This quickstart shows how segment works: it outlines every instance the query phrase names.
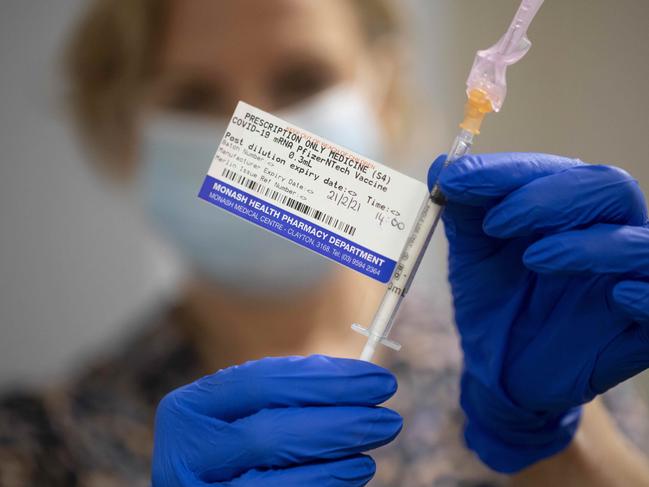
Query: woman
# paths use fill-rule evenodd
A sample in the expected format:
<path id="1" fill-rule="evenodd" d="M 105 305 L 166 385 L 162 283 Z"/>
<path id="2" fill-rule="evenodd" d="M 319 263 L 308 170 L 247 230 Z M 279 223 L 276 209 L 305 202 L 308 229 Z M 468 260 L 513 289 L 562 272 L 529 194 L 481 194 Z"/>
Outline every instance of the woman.
<path id="1" fill-rule="evenodd" d="M 123 349 L 71 383 L 41 395 L 8 397 L 2 402 L 0 460 L 3 485 L 148 485 L 152 475 L 154 485 L 364 485 L 374 476 L 374 464 L 363 452 L 391 442 L 401 430 L 401 416 L 377 405 L 394 394 L 397 382 L 386 369 L 355 361 L 322 357 L 280 358 L 321 353 L 329 356 L 356 357 L 363 341 L 349 333 L 349 322 L 368 323 L 384 288 L 198 201 L 195 196 L 229 114 L 239 98 L 380 161 L 399 144 L 403 111 L 396 55 L 399 26 L 392 9 L 382 0 L 311 2 L 296 0 L 97 0 L 86 14 L 72 42 L 68 64 L 74 112 L 86 142 L 106 172 L 133 185 L 158 227 L 195 269 L 176 305 L 157 313 Z M 446 225 L 451 245 L 451 276 L 466 362 L 462 383 L 467 443 L 491 469 L 482 464 L 461 442 L 463 422 L 458 403 L 461 354 L 451 325 L 434 317 L 430 295 L 410 296 L 399 327 L 404 352 L 380 357 L 380 363 L 395 372 L 400 390 L 389 405 L 404 417 L 404 431 L 393 443 L 372 453 L 380 468 L 372 485 L 498 485 L 508 478 L 495 472 L 521 472 L 510 479 L 523 485 L 573 484 L 644 485 L 649 477 L 643 455 L 620 434 L 598 402 L 587 405 L 579 427 L 580 402 L 545 403 L 516 388 L 518 376 L 502 374 L 511 384 L 506 398 L 491 379 L 471 382 L 491 367 L 480 362 L 481 355 L 504 355 L 499 372 L 515 361 L 508 353 L 512 343 L 474 344 L 466 326 L 482 319 L 529 331 L 529 320 L 517 323 L 507 315 L 491 316 L 484 308 L 504 312 L 524 282 L 511 291 L 484 283 L 504 266 L 483 256 L 467 265 L 466 235 L 476 236 L 488 205 L 540 177 L 572 169 L 574 163 L 549 156 L 527 157 L 497 156 L 493 160 L 469 159 L 488 178 L 488 168 L 537 167 L 541 171 L 489 198 L 461 191 L 463 166 L 442 181 L 450 199 Z M 641 438 L 648 432 L 645 412 L 626 390 L 620 390 L 607 401 L 620 412 L 619 426 Z M 522 258 L 513 250 L 505 252 L 507 272 Z M 469 281 L 478 288 L 471 303 L 463 292 Z M 158 412 L 152 465 L 154 409 L 166 393 Z M 216 370 L 253 360 L 245 365 L 213 374 Z M 604 178 L 626 179 L 610 169 Z M 469 266 L 477 271 L 469 280 L 463 271 Z M 543 385 L 534 390 L 545 399 Z M 566 378 L 576 368 L 565 366 Z M 598 468 L 606 457 L 607 469 Z"/>

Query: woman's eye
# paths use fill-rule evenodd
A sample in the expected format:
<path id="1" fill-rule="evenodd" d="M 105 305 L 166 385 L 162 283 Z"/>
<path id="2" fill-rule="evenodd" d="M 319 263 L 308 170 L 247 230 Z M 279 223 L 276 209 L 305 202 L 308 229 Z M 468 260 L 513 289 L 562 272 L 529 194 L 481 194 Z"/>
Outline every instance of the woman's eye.
<path id="1" fill-rule="evenodd" d="M 332 69 L 322 64 L 311 63 L 289 66 L 279 71 L 272 81 L 271 88 L 275 106 L 282 107 L 298 102 L 318 93 L 330 87 L 336 83 L 337 77 Z"/>
<path id="2" fill-rule="evenodd" d="M 215 92 L 213 87 L 198 83 L 190 83 L 177 86 L 170 87 L 167 94 L 162 101 L 163 107 L 172 111 L 190 114 L 208 114 L 218 112 L 221 108 L 222 101 L 219 95 Z"/>

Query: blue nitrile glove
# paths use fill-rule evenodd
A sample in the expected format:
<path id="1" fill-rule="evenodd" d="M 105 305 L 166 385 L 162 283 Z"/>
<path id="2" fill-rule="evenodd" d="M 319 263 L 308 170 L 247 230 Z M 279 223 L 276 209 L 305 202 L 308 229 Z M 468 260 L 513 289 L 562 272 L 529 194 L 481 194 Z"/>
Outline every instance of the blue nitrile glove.
<path id="1" fill-rule="evenodd" d="M 434 162 L 429 173 L 429 186 L 438 178 L 448 202 L 443 219 L 449 244 L 449 274 L 454 300 L 455 316 L 464 352 L 464 368 L 461 387 L 461 403 L 466 415 L 465 440 L 488 466 L 500 472 L 514 472 L 563 449 L 571 440 L 578 425 L 581 405 L 649 366 L 649 233 L 645 200 L 636 180 L 620 169 L 550 155 L 514 154 L 467 155 L 441 171 L 443 157 Z"/>
<path id="2" fill-rule="evenodd" d="M 226 369 L 171 392 L 160 403 L 156 416 L 152 474 L 153 487 L 186 487 L 211 486 L 234 487 L 363 486 L 374 476 L 375 464 L 371 458 L 360 453 L 382 446 L 396 437 L 402 426 L 402 418 L 393 411 L 375 406 L 385 401 L 395 393 L 397 386 L 395 377 L 385 369 L 363 361 L 313 356 L 309 357 L 269 358 Z"/>

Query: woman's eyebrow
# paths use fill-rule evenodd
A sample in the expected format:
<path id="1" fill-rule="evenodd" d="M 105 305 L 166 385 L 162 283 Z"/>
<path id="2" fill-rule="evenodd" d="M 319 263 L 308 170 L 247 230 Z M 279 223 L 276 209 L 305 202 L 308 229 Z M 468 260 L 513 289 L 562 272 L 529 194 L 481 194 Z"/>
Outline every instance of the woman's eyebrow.
<path id="1" fill-rule="evenodd" d="M 207 75 L 195 69 L 191 70 L 181 68 L 161 69 L 154 78 L 159 83 L 164 86 L 184 87 L 188 86 L 201 87 L 199 88 L 209 87 L 210 91 L 223 94 L 227 93 L 228 85 L 227 81 L 223 78 L 213 74 Z"/>

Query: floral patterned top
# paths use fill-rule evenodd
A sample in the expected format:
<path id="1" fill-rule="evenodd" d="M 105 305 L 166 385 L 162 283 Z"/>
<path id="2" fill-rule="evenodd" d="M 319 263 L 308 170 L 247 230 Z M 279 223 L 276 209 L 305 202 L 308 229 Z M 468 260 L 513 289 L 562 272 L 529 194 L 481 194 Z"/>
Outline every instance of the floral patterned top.
<path id="1" fill-rule="evenodd" d="M 130 338 L 109 356 L 97 361 L 81 375 L 67 382 L 41 392 L 7 392 L 0 396 L 0 487 L 47 486 L 83 487 L 144 486 L 150 485 L 150 459 L 153 435 L 152 426 L 157 403 L 165 393 L 200 377 L 197 355 L 182 333 L 180 323 L 188 318 L 181 308 L 170 308 L 155 314 L 137 329 L 137 335 Z M 404 416 L 404 430 L 393 443 L 372 453 L 378 464 L 378 473 L 369 485 L 373 487 L 495 486 L 504 484 L 504 478 L 488 470 L 464 447 L 461 434 L 463 417 L 458 405 L 461 352 L 455 332 L 448 320 L 434 321 L 431 303 L 412 294 L 405 303 L 395 330 L 404 348 L 400 353 L 391 353 L 387 365 L 399 378 L 399 392 L 388 404 Z M 645 404 L 637 397 L 631 384 L 625 383 L 605 395 L 605 402 L 622 430 L 642 450 L 649 453 L 649 415 Z"/>

